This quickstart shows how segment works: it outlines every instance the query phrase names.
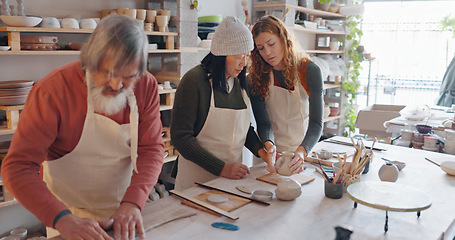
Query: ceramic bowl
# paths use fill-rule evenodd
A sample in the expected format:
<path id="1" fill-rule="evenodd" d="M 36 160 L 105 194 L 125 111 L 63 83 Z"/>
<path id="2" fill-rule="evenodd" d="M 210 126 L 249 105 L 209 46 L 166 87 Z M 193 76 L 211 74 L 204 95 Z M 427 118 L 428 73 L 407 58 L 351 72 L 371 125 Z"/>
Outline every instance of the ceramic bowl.
<path id="1" fill-rule="evenodd" d="M 340 112 L 340 108 L 338 107 L 330 107 L 330 115 L 328 116 L 338 116 Z"/>
<path id="2" fill-rule="evenodd" d="M 80 28 L 79 26 L 79 22 L 74 18 L 63 18 L 60 23 L 61 23 L 61 27 L 64 28 L 74 29 L 78 29 Z"/>
<path id="3" fill-rule="evenodd" d="M 73 43 L 69 42 L 68 45 L 68 47 L 72 50 L 77 50 L 75 51 L 81 50 L 81 49 L 84 45 L 86 43 Z"/>
<path id="4" fill-rule="evenodd" d="M 441 169 L 448 174 L 451 175 L 455 176 L 455 161 L 445 161 L 440 164 Z"/>
<path id="5" fill-rule="evenodd" d="M 432 127 L 428 125 L 421 124 L 417 124 L 419 125 L 416 125 L 416 128 L 419 133 L 426 134 L 431 132 L 432 131 Z"/>
<path id="6" fill-rule="evenodd" d="M 256 190 L 252 192 L 252 198 L 256 200 L 268 202 L 272 200 L 273 196 L 273 193 L 269 191 L 265 190 Z"/>
<path id="7" fill-rule="evenodd" d="M 398 161 L 390 161 L 390 163 L 394 164 L 398 169 L 400 172 L 406 165 L 406 163 Z"/>
<path id="8" fill-rule="evenodd" d="M 43 17 L 41 24 L 40 22 L 40 27 L 49 28 L 61 28 L 59 20 L 55 17 Z"/>
<path id="9" fill-rule="evenodd" d="M 2 15 L 0 18 L 6 25 L 13 27 L 33 27 L 39 24 L 42 20 L 43 19 L 39 17 L 19 16 L 8 16 Z"/>

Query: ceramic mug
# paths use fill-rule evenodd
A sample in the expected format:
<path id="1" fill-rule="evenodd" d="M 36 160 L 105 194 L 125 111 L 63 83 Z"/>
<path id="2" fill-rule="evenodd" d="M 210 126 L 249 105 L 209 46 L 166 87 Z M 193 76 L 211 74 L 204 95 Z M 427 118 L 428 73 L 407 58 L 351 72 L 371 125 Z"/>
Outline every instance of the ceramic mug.
<path id="1" fill-rule="evenodd" d="M 79 25 L 78 21 L 74 18 L 63 18 L 60 23 L 63 29 L 64 28 L 79 29 Z"/>
<path id="2" fill-rule="evenodd" d="M 412 141 L 414 137 L 414 132 L 410 130 L 403 129 L 402 131 L 401 129 L 402 140 L 408 141 Z"/>
<path id="3" fill-rule="evenodd" d="M 60 23 L 58 19 L 54 17 L 44 17 L 43 16 L 42 21 L 40 24 L 41 27 L 48 28 L 61 28 Z"/>
<path id="4" fill-rule="evenodd" d="M 155 21 L 156 15 L 157 17 L 157 12 L 154 10 L 146 10 L 146 22 L 149 23 L 154 23 Z"/>
<path id="5" fill-rule="evenodd" d="M 280 157 L 278 158 L 276 162 L 277 172 L 282 175 L 286 176 L 290 176 L 293 174 L 291 170 L 288 166 L 294 156 L 294 153 L 289 151 L 285 151 L 283 152 L 282 152 Z"/>
<path id="6" fill-rule="evenodd" d="M 137 19 L 143 22 L 144 20 L 145 22 L 146 16 L 146 10 L 144 9 L 136 9 L 136 19 Z"/>

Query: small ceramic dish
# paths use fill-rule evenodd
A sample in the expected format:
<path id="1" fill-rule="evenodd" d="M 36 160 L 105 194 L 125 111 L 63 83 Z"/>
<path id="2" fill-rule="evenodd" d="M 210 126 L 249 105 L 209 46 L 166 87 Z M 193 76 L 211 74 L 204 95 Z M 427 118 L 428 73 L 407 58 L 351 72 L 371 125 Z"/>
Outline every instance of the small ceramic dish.
<path id="1" fill-rule="evenodd" d="M 210 202 L 215 203 L 222 203 L 228 201 L 228 196 L 227 196 L 223 194 L 214 194 L 207 196 L 207 200 Z"/>
<path id="2" fill-rule="evenodd" d="M 455 176 L 455 161 L 445 161 L 440 164 L 441 169 L 445 172 L 450 175 Z"/>
<path id="3" fill-rule="evenodd" d="M 273 197 L 273 193 L 269 191 L 265 190 L 256 190 L 252 192 L 252 198 L 256 200 L 267 202 L 271 201 Z"/>
<path id="4" fill-rule="evenodd" d="M 11 46 L 0 46 L 0 51 L 6 51 L 10 50 Z"/>

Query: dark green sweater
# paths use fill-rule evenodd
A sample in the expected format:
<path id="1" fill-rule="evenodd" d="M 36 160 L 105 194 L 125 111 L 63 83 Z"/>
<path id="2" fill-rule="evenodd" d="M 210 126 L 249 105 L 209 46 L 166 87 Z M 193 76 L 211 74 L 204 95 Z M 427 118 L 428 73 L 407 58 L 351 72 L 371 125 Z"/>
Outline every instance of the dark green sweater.
<path id="1" fill-rule="evenodd" d="M 211 86 L 207 74 L 200 64 L 190 70 L 185 74 L 180 82 L 175 95 L 174 103 L 171 120 L 171 135 L 172 143 L 182 156 L 195 163 L 214 175 L 219 176 L 225 164 L 223 161 L 217 158 L 212 154 L 201 146 L 196 139 L 204 124 L 208 114 L 211 96 Z M 233 109 L 245 109 L 246 105 L 243 99 L 240 86 L 238 79 L 235 79 L 234 87 L 229 94 L 218 92 L 214 92 L 214 101 L 216 107 Z M 252 126 L 250 126 L 244 145 L 253 153 L 257 156 L 258 152 L 263 146 Z"/>

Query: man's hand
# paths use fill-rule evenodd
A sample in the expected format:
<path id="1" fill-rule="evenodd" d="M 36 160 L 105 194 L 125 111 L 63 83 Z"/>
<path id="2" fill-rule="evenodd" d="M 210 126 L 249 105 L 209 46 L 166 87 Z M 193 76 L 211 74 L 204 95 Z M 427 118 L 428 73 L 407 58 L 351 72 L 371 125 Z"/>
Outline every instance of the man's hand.
<path id="1" fill-rule="evenodd" d="M 62 238 L 69 240 L 77 239 L 78 240 L 85 239 L 108 240 L 112 239 L 101 227 L 98 222 L 92 219 L 86 218 L 81 218 L 74 216 L 76 215 L 68 214 L 58 220 L 54 227 L 59 231 Z"/>
<path id="2" fill-rule="evenodd" d="M 224 169 L 223 167 L 221 174 L 219 175 L 226 178 L 235 179 L 240 179 L 244 177 L 247 173 L 249 174 L 250 172 L 248 167 L 247 166 L 240 163 L 234 163 L 230 164 L 225 164 Z"/>
<path id="3" fill-rule="evenodd" d="M 123 202 L 111 218 L 114 220 L 114 233 L 115 239 L 130 240 L 135 240 L 135 232 L 137 228 L 141 238 L 144 239 L 145 237 L 145 231 L 143 225 L 141 212 L 139 208 L 134 204 L 126 202 Z"/>

